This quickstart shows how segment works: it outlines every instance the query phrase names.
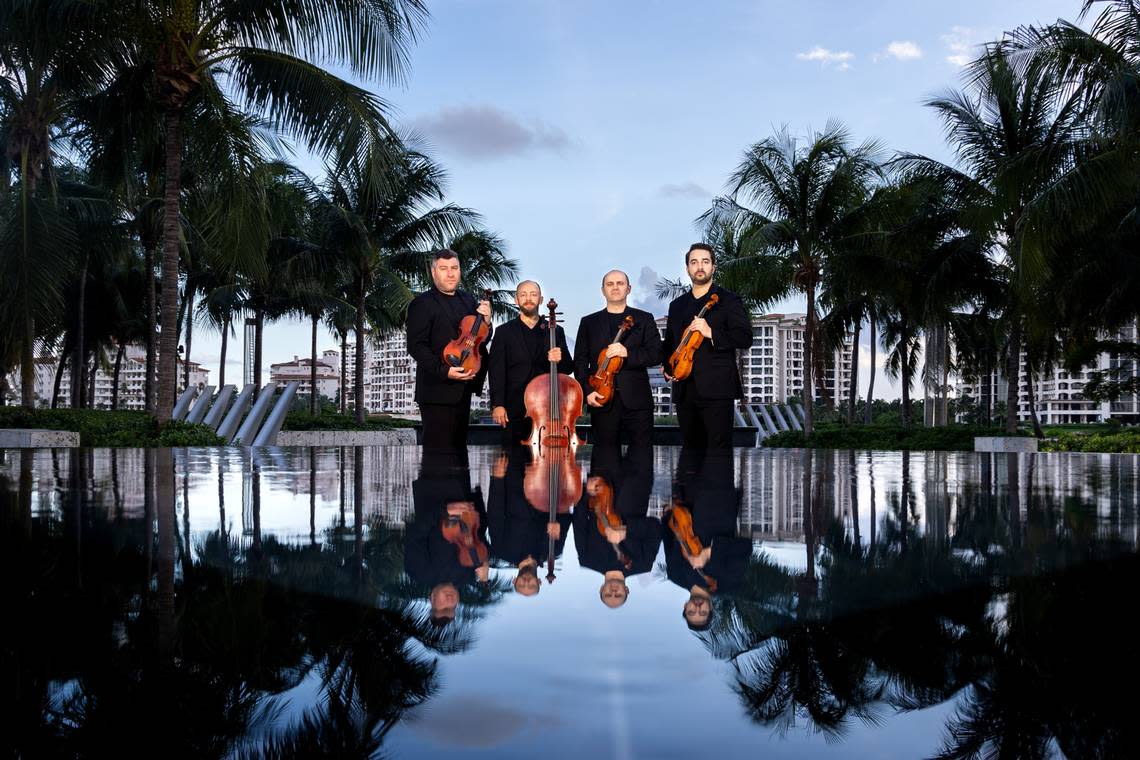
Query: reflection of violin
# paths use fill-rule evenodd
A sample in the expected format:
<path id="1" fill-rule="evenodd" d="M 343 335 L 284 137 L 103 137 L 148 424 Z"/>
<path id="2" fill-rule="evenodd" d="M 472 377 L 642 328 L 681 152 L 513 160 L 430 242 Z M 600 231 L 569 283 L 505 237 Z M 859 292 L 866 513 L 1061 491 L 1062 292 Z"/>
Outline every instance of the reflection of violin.
<path id="1" fill-rule="evenodd" d="M 626 527 L 624 522 L 613 506 L 613 488 L 607 480 L 599 476 L 597 478 L 596 492 L 589 497 L 588 506 L 595 514 L 597 529 L 602 536 L 607 538 L 606 529 L 622 529 Z M 619 561 L 627 572 L 632 568 L 632 560 L 621 549 L 619 545 L 611 543 Z"/>
<path id="2" fill-rule="evenodd" d="M 668 517 L 667 524 L 677 539 L 684 554 L 689 558 L 694 558 L 700 555 L 705 548 L 700 540 L 696 535 L 693 528 L 692 514 L 688 508 L 674 501 Z M 710 592 L 715 593 L 717 589 L 717 580 L 701 572 Z"/>
<path id="3" fill-rule="evenodd" d="M 481 313 L 464 316 L 460 323 L 458 337 L 447 344 L 443 350 L 443 359 L 445 364 L 451 367 L 461 367 L 473 374 L 477 373 L 481 367 L 480 345 L 489 337 L 490 327 L 489 322 Z M 484 294 L 484 300 L 490 300 L 492 293 L 490 289 L 485 289 Z"/>
<path id="4" fill-rule="evenodd" d="M 471 509 L 465 509 L 458 514 L 449 514 L 441 520 L 441 532 L 445 540 L 456 546 L 458 562 L 464 567 L 474 567 L 486 564 L 489 560 L 489 551 L 487 546 L 478 535 L 480 520 L 478 513 Z"/>
<path id="5" fill-rule="evenodd" d="M 616 375 L 623 366 L 624 360 L 621 356 L 605 357 L 608 347 L 600 352 L 597 361 L 597 368 L 594 374 L 588 380 L 590 386 L 599 396 L 598 402 L 602 405 L 608 403 L 614 394 L 614 383 Z M 618 343 L 621 339 L 634 325 L 633 317 L 627 315 L 617 331 L 612 343 Z"/>
<path id="6" fill-rule="evenodd" d="M 576 422 L 581 413 L 583 396 L 580 384 L 571 376 L 559 373 L 557 363 L 552 361 L 548 375 L 540 375 L 530 380 L 524 391 L 524 401 L 527 415 L 532 421 L 531 438 L 525 442 L 532 446 L 564 447 L 577 445 Z M 557 348 L 556 331 L 556 313 L 557 303 L 552 299 L 548 302 L 549 316 L 547 327 L 549 331 L 549 349 Z"/>
<path id="7" fill-rule="evenodd" d="M 686 379 L 692 372 L 694 357 L 697 350 L 704 340 L 703 334 L 690 328 L 686 328 L 676 348 L 666 363 L 666 370 L 671 377 L 676 380 Z M 719 296 L 713 293 L 695 318 L 703 319 L 709 309 L 713 307 L 719 300 Z"/>

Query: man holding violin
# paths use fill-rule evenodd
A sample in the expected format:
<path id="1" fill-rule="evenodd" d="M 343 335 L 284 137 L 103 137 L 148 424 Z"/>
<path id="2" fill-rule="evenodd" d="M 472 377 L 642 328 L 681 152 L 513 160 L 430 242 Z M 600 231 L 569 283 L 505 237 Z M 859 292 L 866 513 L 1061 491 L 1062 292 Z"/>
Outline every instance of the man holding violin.
<path id="1" fill-rule="evenodd" d="M 574 358 L 575 374 L 584 391 L 589 391 L 585 400 L 590 412 L 592 442 L 596 445 L 620 445 L 622 431 L 627 433 L 631 446 L 646 447 L 651 445 L 653 421 L 653 404 L 647 368 L 662 363 L 662 343 L 652 315 L 645 311 L 629 307 L 627 303 L 631 288 L 628 276 L 620 270 L 612 270 L 603 276 L 601 290 L 606 302 L 605 308 L 582 318 L 577 333 Z M 596 377 L 600 366 L 615 365 L 621 359 L 620 369 L 612 376 L 611 398 L 606 401 L 600 389 L 592 387 L 591 378 Z"/>
<path id="2" fill-rule="evenodd" d="M 695 242 L 686 254 L 686 268 L 692 283 L 691 290 L 670 302 L 664 341 L 664 356 L 672 358 L 679 347 L 690 340 L 700 342 L 692 356 L 691 369 L 683 379 L 673 377 L 681 371 L 665 363 L 665 378 L 673 382 L 673 399 L 684 444 L 689 447 L 715 449 L 730 448 L 732 444 L 733 401 L 742 397 L 742 387 L 736 360 L 736 350 L 750 348 L 752 341 L 751 323 L 739 296 L 713 283 L 716 256 L 710 245 Z"/>
<path id="3" fill-rule="evenodd" d="M 425 450 L 465 450 L 469 421 L 471 396 L 480 392 L 486 375 L 485 362 L 477 373 L 460 366 L 449 366 L 443 359 L 444 348 L 458 336 L 463 317 L 477 313 L 489 322 L 491 317 L 490 303 L 486 299 L 477 303 L 473 296 L 459 289 L 461 267 L 458 255 L 449 248 L 433 253 L 431 268 L 433 287 L 413 299 L 408 308 L 406 324 L 408 352 L 416 362 L 415 399 L 420 408 L 423 431 L 422 441 Z M 486 352 L 485 344 L 478 349 L 485 359 Z"/>
<path id="4" fill-rule="evenodd" d="M 574 369 L 563 329 L 559 324 L 556 330 L 556 348 L 550 349 L 547 320 L 539 315 L 543 297 L 540 286 L 532 280 L 520 282 L 516 289 L 515 298 L 520 315 L 500 326 L 491 345 L 489 366 L 490 398 L 493 421 L 504 429 L 504 445 L 518 445 L 531 435 L 531 422 L 525 406 L 524 393 L 529 382 L 536 376 L 549 372 L 549 362 L 557 362 L 559 373 L 570 374 Z"/>

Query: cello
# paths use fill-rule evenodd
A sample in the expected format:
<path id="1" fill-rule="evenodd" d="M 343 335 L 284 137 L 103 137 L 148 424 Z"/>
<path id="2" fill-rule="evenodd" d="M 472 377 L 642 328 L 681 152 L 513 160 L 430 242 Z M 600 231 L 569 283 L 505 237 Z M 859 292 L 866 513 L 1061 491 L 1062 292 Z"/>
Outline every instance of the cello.
<path id="1" fill-rule="evenodd" d="M 686 328 L 677 346 L 666 363 L 666 369 L 669 375 L 675 380 L 684 380 L 691 374 L 695 353 L 704 340 L 703 334 L 690 328 Z M 708 311 L 719 301 L 719 296 L 713 293 L 695 318 L 703 319 Z"/>
<path id="2" fill-rule="evenodd" d="M 580 499 L 582 492 L 582 476 L 574 456 L 579 441 L 575 431 L 577 419 L 581 412 L 583 395 L 580 384 L 572 377 L 558 372 L 557 363 L 552 361 L 548 373 L 533 378 L 524 389 L 524 401 L 528 416 L 532 422 L 531 438 L 523 442 L 531 447 L 533 461 L 527 466 L 524 478 L 524 495 L 534 508 L 548 512 L 548 525 L 557 524 L 557 514 L 569 512 L 572 505 Z M 557 348 L 557 304 L 552 298 L 548 304 L 549 349 Z M 555 535 L 549 534 L 546 581 L 553 583 L 556 545 Z"/>
<path id="3" fill-rule="evenodd" d="M 619 356 L 606 358 L 608 347 L 600 352 L 596 364 L 597 368 L 594 374 L 588 380 L 590 386 L 599 396 L 599 404 L 603 406 L 609 402 L 613 396 L 615 376 L 623 366 L 624 358 Z M 635 324 L 632 316 L 627 315 L 622 322 L 612 342 L 617 344 L 621 339 Z"/>
<path id="4" fill-rule="evenodd" d="M 490 323 L 481 313 L 464 316 L 460 323 L 458 337 L 445 345 L 442 354 L 444 363 L 450 367 L 461 367 L 472 374 L 477 374 L 481 367 L 480 347 L 490 334 Z M 490 300 L 493 292 L 489 289 L 484 289 L 484 300 Z"/>

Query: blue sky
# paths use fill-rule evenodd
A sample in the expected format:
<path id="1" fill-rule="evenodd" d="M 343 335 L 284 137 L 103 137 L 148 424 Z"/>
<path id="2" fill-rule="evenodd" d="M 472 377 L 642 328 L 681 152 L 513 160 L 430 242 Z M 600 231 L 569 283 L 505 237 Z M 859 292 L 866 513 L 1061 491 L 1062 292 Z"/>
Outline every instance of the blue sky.
<path id="1" fill-rule="evenodd" d="M 649 286 L 656 278 L 683 275 L 683 252 L 699 235 L 693 223 L 723 186 L 745 149 L 785 124 L 797 135 L 820 129 L 832 118 L 843 120 L 856 140 L 878 139 L 890 150 L 906 150 L 952 160 L 938 123 L 922 100 L 957 85 L 960 66 L 985 41 L 1019 25 L 1077 18 L 1079 0 L 920 2 L 723 2 L 560 0 L 428 0 L 432 18 L 411 56 L 409 74 L 403 87 L 376 89 L 390 104 L 397 127 L 421 134 L 429 153 L 450 171 L 449 200 L 479 210 L 486 226 L 505 238 L 525 277 L 538 280 L 563 308 L 572 334 L 580 317 L 601 307 L 600 275 L 619 267 L 631 274 L 633 303 L 663 313 Z M 307 326 L 280 322 L 266 328 L 266 364 L 290 358 L 308 345 Z M 193 357 L 217 372 L 218 336 L 203 335 Z M 772 311 L 803 310 L 801 301 L 773 305 Z M 333 347 L 332 336 L 322 336 L 320 347 Z"/>

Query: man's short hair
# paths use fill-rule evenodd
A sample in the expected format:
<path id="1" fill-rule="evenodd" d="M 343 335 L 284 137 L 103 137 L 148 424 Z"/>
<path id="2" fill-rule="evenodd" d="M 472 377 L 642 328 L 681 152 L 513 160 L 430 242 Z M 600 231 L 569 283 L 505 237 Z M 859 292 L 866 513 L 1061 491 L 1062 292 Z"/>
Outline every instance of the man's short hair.
<path id="1" fill-rule="evenodd" d="M 626 281 L 627 285 L 630 285 L 629 275 L 622 270 L 613 269 L 606 272 L 603 276 L 602 282 L 602 286 L 605 286 L 605 281 L 609 274 L 618 273 L 622 274 Z"/>
<path id="2" fill-rule="evenodd" d="M 432 253 L 432 263 L 433 267 L 439 260 L 445 260 L 458 259 L 459 257 L 455 251 L 448 248 L 437 250 Z"/>
<path id="3" fill-rule="evenodd" d="M 517 284 L 515 290 L 515 294 L 517 295 L 520 289 L 525 285 L 529 284 L 534 285 L 541 295 L 541 285 L 537 281 L 528 279 L 522 281 Z"/>
<path id="4" fill-rule="evenodd" d="M 715 252 L 711 246 L 705 243 L 698 242 L 692 244 L 685 255 L 686 267 L 688 264 L 691 253 L 695 250 L 702 250 L 708 253 L 713 264 L 715 267 L 716 261 L 716 256 Z"/>

